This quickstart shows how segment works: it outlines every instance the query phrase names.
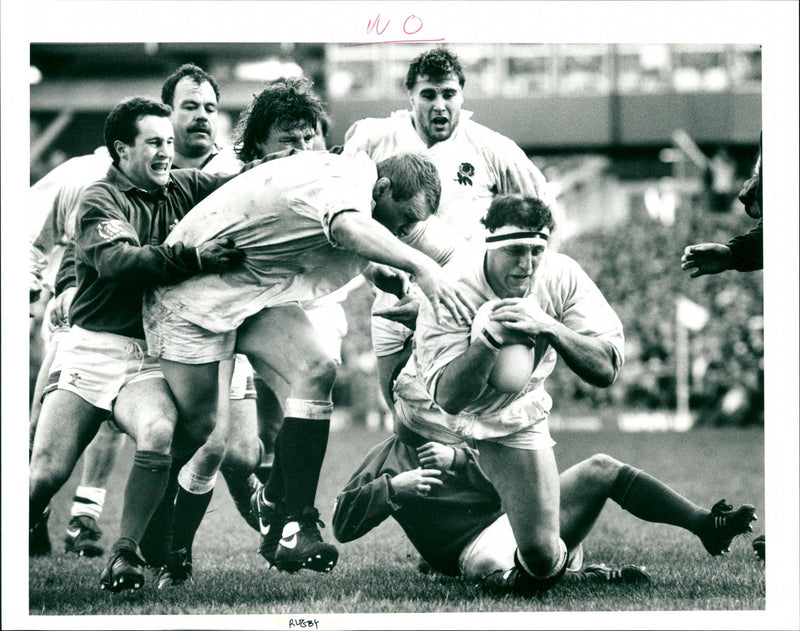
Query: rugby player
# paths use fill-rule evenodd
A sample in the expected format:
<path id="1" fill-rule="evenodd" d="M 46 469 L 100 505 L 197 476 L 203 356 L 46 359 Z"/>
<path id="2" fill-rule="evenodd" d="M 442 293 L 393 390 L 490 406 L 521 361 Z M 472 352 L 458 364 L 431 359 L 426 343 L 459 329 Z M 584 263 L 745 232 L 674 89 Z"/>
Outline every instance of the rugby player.
<path id="1" fill-rule="evenodd" d="M 252 512 L 250 500 L 258 482 L 252 475 L 259 465 L 272 467 L 274 458 L 274 440 L 283 422 L 282 402 L 288 395 L 288 383 L 271 369 L 258 388 L 259 408 L 258 436 L 253 421 L 247 418 L 231 418 L 229 423 L 219 416 L 214 430 L 206 443 L 183 469 L 191 469 L 191 484 L 181 484 L 176 500 L 168 561 L 159 572 L 158 588 L 181 584 L 192 575 L 192 548 L 194 537 L 208 504 L 217 472 L 222 471 L 230 488 L 235 485 L 241 488 L 248 516 L 252 515 L 255 529 L 259 529 L 256 513 Z M 315 130 L 324 111 L 321 100 L 311 89 L 311 82 L 300 77 L 276 81 L 259 93 L 241 115 L 234 133 L 234 148 L 241 165 L 290 148 L 299 151 L 309 150 L 317 140 Z M 320 331 L 325 322 L 336 322 L 342 309 L 338 302 L 333 302 L 326 308 L 304 307 L 312 322 L 320 338 L 328 342 L 325 349 L 336 362 L 340 363 L 340 344 L 346 325 L 333 335 L 325 335 Z M 252 457 L 255 448 L 255 462 Z"/>
<path id="2" fill-rule="evenodd" d="M 30 440 L 32 446 L 42 395 L 55 388 L 56 375 L 48 386 L 49 369 L 59 336 L 69 330 L 69 307 L 75 292 L 74 251 L 71 243 L 74 233 L 74 218 L 81 192 L 91 183 L 103 177 L 112 163 L 107 148 L 103 145 L 92 154 L 68 160 L 32 187 L 32 203 L 35 208 L 49 207 L 50 211 L 32 243 L 33 276 L 40 276 L 44 265 L 55 266 L 65 245 L 67 257 L 54 281 L 55 297 L 50 314 L 53 331 L 45 360 L 41 365 L 31 411 Z M 237 173 L 244 165 L 237 160 L 230 160 L 217 144 L 219 87 L 213 76 L 194 64 L 183 64 L 162 83 L 161 101 L 173 109 L 170 117 L 175 133 L 173 168 L 200 168 L 209 173 L 224 174 Z M 99 542 L 102 532 L 97 522 L 103 509 L 107 482 L 123 440 L 123 434 L 113 429 L 113 425 L 104 423 L 84 453 L 82 476 L 75 493 L 64 541 L 66 551 L 89 557 L 101 555 L 104 551 Z M 243 357 L 238 357 L 232 378 L 229 413 L 244 419 L 255 414 L 252 370 Z M 240 465 L 244 452 L 231 450 L 227 478 L 235 504 L 249 517 L 251 488 L 242 489 L 235 472 L 248 464 Z M 45 520 L 32 533 L 29 549 L 32 555 L 45 554 L 51 549 Z M 223 398 L 220 405 L 227 406 L 227 398 Z M 220 369 L 230 371 L 230 364 Z"/>
<path id="3" fill-rule="evenodd" d="M 398 522 L 425 562 L 436 571 L 477 583 L 496 572 L 502 573 L 514 567 L 515 539 L 499 496 L 480 466 L 478 452 L 465 444 L 448 445 L 426 440 L 402 424 L 397 424 L 396 433 L 371 449 L 336 499 L 331 527 L 338 541 L 345 543 L 360 538 L 391 516 Z M 642 567 L 630 566 L 613 569 L 595 564 L 582 567 L 583 553 L 581 543 L 590 532 L 608 498 L 641 520 L 674 525 L 695 534 L 710 555 L 726 554 L 735 536 L 751 532 L 751 522 L 757 519 L 752 506 L 744 505 L 735 511 L 722 500 L 709 511 L 698 506 L 646 472 L 604 454 L 596 454 L 560 473 L 560 534 L 570 552 L 565 581 L 644 583 L 649 577 Z"/>
<path id="4" fill-rule="evenodd" d="M 436 210 L 440 193 L 439 177 L 431 163 L 415 154 L 402 154 L 374 165 L 365 154 L 352 159 L 329 153 L 305 151 L 252 168 L 195 209 L 169 238 L 193 244 L 224 236 L 235 239 L 247 255 L 239 271 L 218 275 L 207 275 L 174 286 L 154 288 L 145 301 L 144 322 L 150 352 L 159 358 L 181 415 L 213 425 L 216 408 L 217 363 L 237 350 L 247 355 L 258 373 L 272 369 L 290 384 L 284 422 L 277 439 L 276 462 L 269 480 L 279 475 L 281 494 L 267 499 L 286 508 L 275 518 L 284 523 L 274 562 L 279 569 L 330 571 L 339 557 L 335 547 L 321 541 L 315 498 L 319 474 L 326 448 L 332 407 L 330 396 L 337 367 L 323 349 L 300 303 L 331 293 L 362 273 L 369 261 L 392 266 L 412 274 L 437 315 L 446 309 L 459 321 L 472 316 L 440 268 L 432 259 L 397 240 Z"/>
<path id="5" fill-rule="evenodd" d="M 426 155 L 436 166 L 443 184 L 440 206 L 434 218 L 422 224 L 404 240 L 442 263 L 453 253 L 453 238 L 436 223 L 443 222 L 460 240 L 482 239 L 483 229 L 480 223 L 494 195 L 504 193 L 517 193 L 547 199 L 552 209 L 555 203 L 548 196 L 546 181 L 541 172 L 512 140 L 472 120 L 472 113 L 463 109 L 465 76 L 457 56 L 446 49 L 436 48 L 420 54 L 409 65 L 405 82 L 411 109 L 395 111 L 387 118 L 368 118 L 358 121 L 346 132 L 343 155 L 352 155 L 363 150 L 376 162 L 399 152 L 416 151 Z M 373 309 L 372 332 L 373 348 L 377 356 L 379 381 L 386 403 L 392 408 L 391 385 L 397 371 L 408 358 L 417 302 L 407 297 L 403 300 L 387 292 L 378 292 Z"/>
<path id="6" fill-rule="evenodd" d="M 623 335 L 621 322 L 595 285 L 574 261 L 547 248 L 555 223 L 547 205 L 539 199 L 515 195 L 496 196 L 482 222 L 486 229 L 484 245 L 466 250 L 447 264 L 473 308 L 489 315 L 472 337 L 472 325 L 445 318 L 440 322 L 433 318 L 424 304 L 420 308 L 412 356 L 394 383 L 395 413 L 399 421 L 428 440 L 455 444 L 467 439 L 475 439 L 482 467 L 502 498 L 517 545 L 514 568 L 499 581 L 501 588 L 521 594 L 536 594 L 551 588 L 563 576 L 567 566 L 567 547 L 560 535 L 558 473 L 547 423 L 552 401 L 543 386 L 559 355 L 582 380 L 599 387 L 611 386 L 623 362 Z M 533 369 L 521 392 L 502 392 L 488 382 L 502 345 L 513 342 L 531 346 Z"/>
<path id="7" fill-rule="evenodd" d="M 30 465 L 30 523 L 33 530 L 44 520 L 47 503 L 67 479 L 84 449 L 113 409 L 115 423 L 136 441 L 137 449 L 125 493 L 119 539 L 101 579 L 101 588 L 113 591 L 140 587 L 144 580 L 136 550 L 141 537 L 164 492 L 171 468 L 186 460 L 207 437 L 212 428 L 196 423 L 182 428 L 184 453 L 170 456 L 173 433 L 177 419 L 172 399 L 156 362 L 147 358 L 141 320 L 141 294 L 148 282 L 174 283 L 202 272 L 223 271 L 237 265 L 243 255 L 227 239 L 215 239 L 194 248 L 179 243 L 160 245 L 167 232 L 192 206 L 233 177 L 211 175 L 192 169 L 170 172 L 174 151 L 170 107 L 139 96 L 120 103 L 107 117 L 103 135 L 113 162 L 106 176 L 83 191 L 75 225 L 77 291 L 70 310 L 71 330 L 56 352 L 51 372 L 60 374 L 57 389 L 45 398 L 34 441 Z"/>

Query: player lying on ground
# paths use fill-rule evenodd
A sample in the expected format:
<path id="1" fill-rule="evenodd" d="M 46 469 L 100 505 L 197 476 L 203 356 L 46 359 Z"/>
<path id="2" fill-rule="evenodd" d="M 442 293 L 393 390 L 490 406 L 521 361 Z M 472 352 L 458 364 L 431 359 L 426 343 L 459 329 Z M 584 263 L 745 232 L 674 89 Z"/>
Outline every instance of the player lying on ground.
<path id="1" fill-rule="evenodd" d="M 515 539 L 499 496 L 480 466 L 477 451 L 465 445 L 447 445 L 427 440 L 398 423 L 397 432 L 371 449 L 336 500 L 332 525 L 336 539 L 343 543 L 362 537 L 390 516 L 396 520 L 424 560 L 436 571 L 478 583 L 495 572 L 504 573 L 514 566 Z M 560 473 L 560 534 L 570 553 L 569 565 L 564 580 L 635 583 L 649 580 L 642 568 L 628 565 L 616 571 L 598 565 L 580 566 L 583 557 L 581 543 L 590 532 L 608 499 L 642 520 L 674 525 L 694 533 L 711 556 L 726 553 L 734 537 L 751 531 L 750 523 L 757 518 L 752 506 L 744 505 L 735 511 L 722 500 L 709 511 L 696 505 L 651 475 L 605 454 L 596 454 Z"/>

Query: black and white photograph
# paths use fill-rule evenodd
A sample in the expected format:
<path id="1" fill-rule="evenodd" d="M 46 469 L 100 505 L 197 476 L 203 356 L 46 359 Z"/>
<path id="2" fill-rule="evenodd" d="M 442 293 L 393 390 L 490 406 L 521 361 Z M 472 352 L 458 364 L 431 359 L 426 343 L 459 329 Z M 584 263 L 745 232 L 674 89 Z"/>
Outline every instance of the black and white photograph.
<path id="1" fill-rule="evenodd" d="M 2 8 L 2 629 L 800 629 L 798 291 L 798 2 L 286 2 L 38 0 Z"/>

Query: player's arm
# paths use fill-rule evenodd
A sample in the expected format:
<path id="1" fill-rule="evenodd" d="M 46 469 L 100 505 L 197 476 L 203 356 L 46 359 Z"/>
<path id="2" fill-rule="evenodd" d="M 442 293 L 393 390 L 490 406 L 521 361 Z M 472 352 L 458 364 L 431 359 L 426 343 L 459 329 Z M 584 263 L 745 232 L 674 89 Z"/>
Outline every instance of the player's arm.
<path id="1" fill-rule="evenodd" d="M 390 473 L 384 473 L 374 476 L 369 470 L 362 470 L 353 476 L 344 489 L 337 497 L 335 501 L 332 523 L 333 533 L 337 540 L 344 543 L 360 538 L 388 518 L 400 506 L 392 501 L 393 491 L 390 486 Z"/>
<path id="2" fill-rule="evenodd" d="M 70 240 L 66 245 L 55 279 L 54 295 L 52 307 L 50 313 L 50 321 L 53 326 L 69 325 L 69 312 L 73 298 L 76 292 L 77 283 L 75 261 L 75 240 Z"/>
<path id="3" fill-rule="evenodd" d="M 427 496 L 432 487 L 444 484 L 439 478 L 441 470 L 417 468 L 393 474 L 387 471 L 372 479 L 363 472 L 355 476 L 337 498 L 335 503 L 333 521 L 333 532 L 338 541 L 345 543 L 359 538 L 380 524 L 395 511 L 401 508 L 404 502 L 411 497 L 417 499 Z"/>
<path id="4" fill-rule="evenodd" d="M 486 385 L 497 358 L 499 347 L 483 339 L 469 345 L 465 352 L 445 366 L 441 373 L 435 387 L 434 400 L 444 411 L 450 414 L 458 414 L 470 403 L 475 400 Z"/>
<path id="5" fill-rule="evenodd" d="M 752 271 L 763 269 L 763 222 L 759 221 L 757 225 L 746 234 L 734 237 L 727 243 L 732 259 L 732 269 L 743 272 Z"/>
<path id="6" fill-rule="evenodd" d="M 438 317 L 440 305 L 445 307 L 457 320 L 469 321 L 471 313 L 455 283 L 450 280 L 438 264 L 426 255 L 403 243 L 378 222 L 356 211 L 342 211 L 332 218 L 330 224 L 330 236 L 338 245 L 354 252 L 371 261 L 398 268 L 413 275 L 415 281 L 432 305 L 434 313 Z"/>
<path id="7" fill-rule="evenodd" d="M 168 285 L 178 283 L 201 272 L 218 272 L 230 270 L 242 260 L 243 253 L 225 240 L 219 239 L 196 247 L 187 247 L 180 243 L 172 245 L 141 245 L 135 228 L 116 205 L 113 195 L 105 187 L 90 187 L 82 198 L 76 221 L 76 255 L 96 269 L 100 278 Z"/>

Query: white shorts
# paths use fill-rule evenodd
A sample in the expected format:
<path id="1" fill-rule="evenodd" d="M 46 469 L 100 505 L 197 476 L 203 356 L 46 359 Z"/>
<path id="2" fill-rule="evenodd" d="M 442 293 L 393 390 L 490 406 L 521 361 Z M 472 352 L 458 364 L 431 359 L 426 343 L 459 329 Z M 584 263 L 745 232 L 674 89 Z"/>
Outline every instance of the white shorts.
<path id="1" fill-rule="evenodd" d="M 230 400 L 256 399 L 256 394 L 254 379 L 254 372 L 246 356 L 240 354 L 236 354 L 234 360 L 234 365 L 231 382 L 230 391 Z"/>
<path id="2" fill-rule="evenodd" d="M 73 325 L 68 334 L 60 337 L 56 353 L 50 368 L 47 391 L 57 389 L 73 392 L 95 407 L 110 411 L 119 392 L 126 385 L 147 379 L 164 378 L 157 360 L 148 356 L 146 344 L 144 340 L 103 332 L 89 331 Z"/>
<path id="3" fill-rule="evenodd" d="M 438 407 L 434 407 L 427 401 L 427 408 L 424 402 L 410 402 L 401 397 L 395 397 L 395 412 L 398 420 L 425 438 L 446 444 L 455 444 L 469 439 L 490 441 L 510 447 L 529 450 L 539 450 L 551 448 L 556 444 L 549 433 L 548 416 L 536 402 L 529 402 L 530 413 L 525 420 L 518 414 L 513 421 L 505 424 L 496 420 L 487 420 L 477 416 L 460 415 L 456 416 L 446 415 Z"/>
<path id="4" fill-rule="evenodd" d="M 464 548 L 459 556 L 459 567 L 463 578 L 471 581 L 480 579 L 497 570 L 505 570 L 515 566 L 514 555 L 517 547 L 507 514 L 504 513 L 489 526 L 475 536 Z M 583 566 L 583 549 L 580 543 L 576 548 L 570 551 L 567 566 L 567 571 L 578 572 Z"/>
<path id="5" fill-rule="evenodd" d="M 372 344 L 375 355 L 379 357 L 391 355 L 399 352 L 404 349 L 408 339 L 415 332 L 402 324 L 386 318 L 372 315 L 371 320 L 371 332 Z M 378 290 L 371 310 L 374 311 L 389 308 L 398 302 L 398 297 Z"/>
<path id="6" fill-rule="evenodd" d="M 517 545 L 506 513 L 504 513 L 489 526 L 475 536 L 464 548 L 459 556 L 459 568 L 463 578 L 471 581 L 480 579 L 497 570 L 505 570 L 514 566 L 514 556 Z"/>
<path id="7" fill-rule="evenodd" d="M 201 364 L 225 360 L 233 358 L 236 339 L 236 330 L 223 333 L 215 333 L 192 323 L 166 308 L 158 301 L 150 301 L 147 308 L 143 310 L 143 325 L 149 353 L 154 357 L 185 364 Z"/>
<path id="8" fill-rule="evenodd" d="M 341 304 L 328 302 L 317 301 L 303 304 L 303 308 L 315 331 L 320 341 L 325 354 L 332 359 L 340 366 L 342 362 L 341 355 L 342 342 L 348 331 L 348 325 L 344 309 Z"/>

